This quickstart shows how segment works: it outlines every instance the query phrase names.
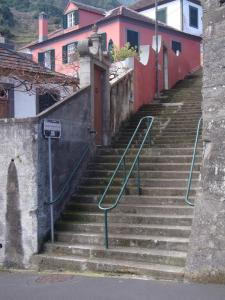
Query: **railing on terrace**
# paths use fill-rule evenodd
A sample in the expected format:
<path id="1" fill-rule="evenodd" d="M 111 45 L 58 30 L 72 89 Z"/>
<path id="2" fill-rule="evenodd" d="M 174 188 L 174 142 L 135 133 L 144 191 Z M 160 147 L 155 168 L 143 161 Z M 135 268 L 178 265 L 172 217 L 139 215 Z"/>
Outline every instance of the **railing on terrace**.
<path id="1" fill-rule="evenodd" d="M 122 197 L 126 192 L 127 185 L 132 174 L 136 170 L 136 178 L 137 188 L 138 194 L 141 194 L 141 189 L 140 166 L 140 155 L 143 148 L 147 140 L 151 146 L 151 139 L 150 132 L 154 119 L 154 118 L 150 116 L 146 116 L 141 119 L 132 136 L 123 154 L 116 167 L 110 180 L 104 192 L 99 201 L 98 206 L 104 213 L 104 218 L 105 246 L 107 250 L 109 246 L 108 222 L 108 216 L 109 212 L 118 206 L 120 201 Z M 115 179 L 122 166 L 122 168 L 124 173 L 122 185 L 120 190 L 113 204 L 109 206 L 105 206 L 104 203 Z M 127 155 L 132 146 L 132 144 L 137 136 L 141 127 L 145 122 L 147 128 L 145 134 L 134 158 L 131 162 L 131 167 L 128 169 L 127 161 L 128 163 Z"/>
<path id="2" fill-rule="evenodd" d="M 202 124 L 202 117 L 201 117 L 198 122 L 198 128 L 197 126 L 196 136 L 195 140 L 193 153 L 191 165 L 189 173 L 187 188 L 185 196 L 185 203 L 191 206 L 194 206 L 194 203 L 189 200 L 189 196 L 191 188 L 192 183 L 193 171 L 195 163 L 197 147 L 200 133 L 200 129 Z"/>

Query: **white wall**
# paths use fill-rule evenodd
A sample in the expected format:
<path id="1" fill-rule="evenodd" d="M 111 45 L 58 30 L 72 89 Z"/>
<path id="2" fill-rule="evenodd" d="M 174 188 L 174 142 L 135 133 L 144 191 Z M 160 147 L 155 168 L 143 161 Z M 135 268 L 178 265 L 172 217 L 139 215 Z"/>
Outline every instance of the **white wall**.
<path id="1" fill-rule="evenodd" d="M 199 36 L 202 34 L 203 27 L 202 22 L 203 11 L 201 6 L 191 2 L 188 0 L 183 0 L 183 31 L 187 33 Z M 181 1 L 179 0 L 174 0 L 174 1 L 161 5 L 158 6 L 159 9 L 167 7 L 167 25 L 168 25 L 178 30 L 182 30 L 181 23 Z M 194 7 L 198 8 L 199 13 L 198 17 L 199 23 L 199 27 L 198 29 L 189 26 L 189 7 L 190 5 Z M 151 8 L 140 12 L 142 14 L 150 18 L 155 19 L 155 8 Z"/>
<path id="2" fill-rule="evenodd" d="M 191 34 L 200 36 L 202 34 L 203 28 L 202 22 L 203 12 L 202 6 L 198 5 L 187 0 L 183 0 L 183 4 L 184 18 L 183 22 L 184 26 L 183 27 L 183 31 Z M 192 6 L 198 8 L 198 17 L 199 27 L 198 29 L 189 26 L 189 6 Z"/>
<path id="3" fill-rule="evenodd" d="M 32 117 L 36 115 L 36 93 L 37 92 L 33 91 L 29 93 L 25 91 L 23 91 L 25 90 L 21 87 L 14 90 L 14 116 L 15 118 L 19 118 Z"/>
<path id="4" fill-rule="evenodd" d="M 0 83 L 4 84 L 5 83 L 14 85 L 14 117 L 17 118 L 21 118 L 32 117 L 36 115 L 37 113 L 36 108 L 37 110 L 36 99 L 36 90 L 37 88 L 41 88 L 43 90 L 53 89 L 57 89 L 58 90 L 60 88 L 60 98 L 62 99 L 69 96 L 73 93 L 73 89 L 72 87 L 59 87 L 59 85 L 50 84 L 48 85 L 38 85 L 34 86 L 32 90 L 28 92 L 25 90 L 24 85 L 20 86 L 19 82 L 14 79 L 5 77 L 0 77 Z M 29 85 L 28 83 L 28 87 L 29 89 Z"/>
<path id="5" fill-rule="evenodd" d="M 159 9 L 167 7 L 167 24 L 168 25 L 175 28 L 179 30 L 181 30 L 181 9 L 180 0 L 177 0 L 161 5 L 158 6 Z M 150 18 L 155 19 L 155 8 L 151 8 L 140 12 L 142 14 Z"/>

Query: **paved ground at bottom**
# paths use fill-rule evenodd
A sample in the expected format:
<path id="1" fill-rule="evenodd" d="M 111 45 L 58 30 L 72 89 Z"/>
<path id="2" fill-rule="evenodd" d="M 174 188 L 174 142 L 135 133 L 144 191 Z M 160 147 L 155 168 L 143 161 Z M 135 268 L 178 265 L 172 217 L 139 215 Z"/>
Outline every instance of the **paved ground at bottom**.
<path id="1" fill-rule="evenodd" d="M 204 285 L 179 283 L 156 281 L 119 278 L 111 278 L 89 277 L 59 274 L 10 273 L 0 272 L 0 300 L 87 300 L 225 300 L 225 285 Z"/>

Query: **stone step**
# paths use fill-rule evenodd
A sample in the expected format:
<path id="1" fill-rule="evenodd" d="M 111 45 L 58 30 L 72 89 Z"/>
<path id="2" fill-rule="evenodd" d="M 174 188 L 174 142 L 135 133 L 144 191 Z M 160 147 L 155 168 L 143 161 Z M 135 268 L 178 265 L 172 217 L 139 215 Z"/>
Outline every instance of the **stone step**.
<path id="1" fill-rule="evenodd" d="M 109 223 L 109 241 L 111 246 L 141 247 L 154 248 L 165 247 L 165 240 L 174 243 L 174 238 L 178 242 L 186 242 L 190 235 L 191 230 L 190 226 L 155 225 L 149 224 L 139 224 Z M 62 242 L 100 245 L 104 245 L 104 223 L 82 223 L 63 221 L 59 221 L 56 225 L 56 240 Z M 178 251 L 186 251 L 186 249 L 179 247 Z M 159 241 L 163 241 L 160 245 Z"/>
<path id="2" fill-rule="evenodd" d="M 188 156 L 193 155 L 193 147 L 187 148 L 188 147 L 182 148 L 160 148 L 152 147 L 150 148 L 145 149 L 144 148 L 140 155 L 162 156 L 169 156 L 176 155 L 180 156 L 180 155 L 184 156 Z M 116 154 L 121 156 L 124 152 L 126 148 L 115 148 L 100 147 L 97 151 L 97 155 L 112 155 Z M 130 149 L 128 153 L 129 155 L 133 155 L 137 154 L 137 150 L 135 149 Z M 202 154 L 202 148 L 198 147 L 197 149 L 197 153 L 195 154 L 199 155 Z"/>
<path id="3" fill-rule="evenodd" d="M 149 252 L 149 249 L 159 250 L 176 251 L 186 252 L 189 241 L 189 238 L 179 237 L 156 236 L 134 235 L 128 235 L 110 234 L 109 240 L 109 244 L 110 248 L 121 247 L 136 248 L 138 247 L 142 249 L 146 248 Z M 82 240 L 83 242 L 87 241 L 86 247 L 90 247 L 91 248 L 96 246 L 101 247 L 104 245 L 104 234 L 89 234 L 81 233 L 80 237 L 78 234 L 72 233 L 67 232 L 62 238 L 63 232 L 57 232 L 56 236 L 59 240 L 63 240 L 66 242 L 56 242 L 59 243 L 65 243 L 68 245 L 82 245 Z M 72 235 L 72 240 L 69 239 Z"/>
<path id="4" fill-rule="evenodd" d="M 166 196 L 134 196 L 131 195 L 127 196 L 122 196 L 120 204 L 125 204 L 131 205 L 135 204 L 142 205 L 148 204 L 146 205 L 155 205 L 159 206 L 170 205 L 183 206 L 185 202 L 184 197 Z M 97 204 L 101 198 L 97 195 L 73 195 L 75 196 L 71 198 L 71 202 L 73 201 L 76 203 L 92 203 Z M 107 201 L 110 203 L 114 203 L 115 199 L 115 196 L 107 196 Z M 192 196 L 191 200 L 193 203 L 195 199 Z"/>
<path id="5" fill-rule="evenodd" d="M 157 224 L 178 226 L 191 226 L 192 222 L 192 216 L 188 215 L 164 214 L 163 213 L 157 214 L 142 214 L 120 213 L 115 213 L 114 209 L 108 216 L 109 223 L 114 223 L 137 224 L 152 224 L 156 225 Z M 95 212 L 91 213 L 83 212 L 76 212 L 67 210 L 62 213 L 62 220 L 66 221 L 70 221 L 83 222 L 91 223 L 95 222 L 100 223 L 104 221 L 104 216 L 103 212 Z"/>
<path id="6" fill-rule="evenodd" d="M 193 208 L 183 204 L 183 206 L 168 205 L 160 206 L 148 204 L 134 204 L 128 203 L 130 204 L 120 204 L 114 211 L 114 213 L 118 213 L 139 214 L 166 214 L 187 215 L 192 215 L 193 213 Z M 75 211 L 80 212 L 99 212 L 99 209 L 97 203 L 93 204 L 94 203 L 75 203 L 74 201 L 70 201 L 67 206 L 67 210 Z M 113 203 L 107 201 L 106 206 L 110 205 Z"/>
<path id="7" fill-rule="evenodd" d="M 186 188 L 188 183 L 188 180 L 180 179 L 151 179 L 153 178 L 146 179 L 146 177 L 140 176 L 140 183 L 142 188 L 153 187 L 157 187 L 159 188 L 164 187 L 175 188 L 179 186 L 181 189 L 181 187 Z M 83 177 L 80 183 L 83 186 L 93 187 L 94 186 L 102 186 L 102 187 L 106 186 L 109 182 L 110 178 L 87 178 Z M 122 187 L 122 186 L 124 182 L 123 178 L 115 178 L 112 183 L 111 187 Z M 127 185 L 127 187 L 132 187 L 137 185 L 136 172 L 134 172 Z M 192 183 L 192 188 L 198 187 L 199 185 L 199 180 L 194 180 L 193 178 Z"/>
<path id="8" fill-rule="evenodd" d="M 164 264 L 150 264 L 133 262 L 124 260 L 120 261 L 120 260 L 89 258 L 90 259 L 61 255 L 51 255 L 43 254 L 34 257 L 33 261 L 39 268 L 39 270 L 55 270 L 60 271 L 64 270 L 76 272 L 83 272 L 87 271 L 98 272 L 104 272 L 126 274 L 130 274 L 142 276 L 147 276 L 156 279 L 178 280 L 182 280 L 184 276 L 184 269 L 183 267 L 163 265 Z"/>
<path id="9" fill-rule="evenodd" d="M 157 179 L 183 179 L 187 180 L 189 175 L 189 171 L 179 171 L 181 172 L 175 171 L 140 171 L 140 174 L 141 178 L 147 178 L 152 179 L 150 178 Z M 104 177 L 109 179 L 113 174 L 114 170 L 110 170 L 106 171 L 102 170 L 94 171 L 95 170 L 91 171 L 87 171 L 84 175 L 85 177 L 104 178 Z M 198 179 L 201 173 L 197 172 L 193 172 L 192 177 L 194 179 Z M 124 171 L 118 171 L 117 176 L 117 178 L 124 178 Z"/>
<path id="10" fill-rule="evenodd" d="M 193 131 L 188 130 L 184 132 L 183 130 L 178 131 L 174 130 L 176 129 L 170 130 L 167 128 L 163 129 L 156 129 L 151 131 L 150 134 L 152 137 L 161 136 L 166 136 L 174 138 L 175 137 L 181 138 L 181 137 L 185 136 L 189 138 L 197 137 L 196 136 L 196 130 L 191 130 Z M 119 137 L 129 137 L 131 138 L 133 136 L 134 130 L 131 129 L 129 130 L 120 131 Z M 143 138 L 145 134 L 145 132 L 143 132 L 143 130 L 139 132 L 137 132 L 136 136 L 140 138 L 141 137 Z"/>
<path id="11" fill-rule="evenodd" d="M 190 164 L 188 163 L 146 163 L 140 165 L 140 170 L 143 171 L 189 171 L 190 169 Z M 112 163 L 89 163 L 88 166 L 88 170 L 115 170 L 116 164 Z M 196 163 L 194 167 L 194 171 L 199 171 L 201 166 L 201 163 Z M 131 166 L 132 165 L 128 163 L 126 168 L 130 168 Z"/>
<path id="12" fill-rule="evenodd" d="M 140 164 L 145 163 L 191 163 L 192 161 L 193 156 L 191 155 L 172 155 L 174 156 L 165 155 L 155 156 L 151 155 L 146 155 L 142 154 L 141 156 L 140 154 Z M 107 163 L 112 162 L 117 163 L 121 160 L 121 155 L 102 155 L 98 156 L 97 154 L 93 160 L 93 162 L 98 163 Z M 137 156 L 133 155 L 126 155 L 125 159 L 127 163 L 128 162 L 133 162 Z M 201 155 L 196 155 L 196 163 L 201 161 L 202 157 Z"/>
<path id="13" fill-rule="evenodd" d="M 58 243 L 58 242 L 54 244 L 50 243 L 45 244 L 45 248 L 44 249 L 46 254 L 55 255 L 65 255 L 70 256 L 90 258 L 106 259 L 115 259 L 131 261 L 140 262 L 145 262 L 148 264 L 160 264 L 184 267 L 186 259 L 186 252 L 177 251 L 171 250 L 173 251 L 154 249 L 130 248 L 131 247 L 125 248 L 125 247 L 105 249 L 106 248 L 102 246 L 95 246 L 75 244 L 71 245 L 72 244 Z"/>
<path id="14" fill-rule="evenodd" d="M 157 141 L 153 143 L 155 144 L 151 144 L 152 149 L 153 147 L 170 148 L 182 148 L 186 146 L 187 148 L 194 147 L 194 143 L 193 142 L 191 143 L 188 142 L 184 143 L 185 142 L 176 143 L 176 144 L 169 141 L 168 143 L 160 143 Z M 126 148 L 128 144 L 127 142 L 125 143 L 117 142 L 112 145 L 112 147 L 117 148 Z M 137 144 L 132 144 L 131 149 L 136 149 L 140 147 L 140 144 L 136 143 Z M 149 148 L 149 146 L 150 145 L 146 144 L 143 146 L 143 150 L 146 150 L 144 149 Z"/>
<path id="15" fill-rule="evenodd" d="M 159 196 L 184 196 L 186 192 L 186 188 L 174 187 L 160 187 L 162 188 L 156 187 L 149 187 L 141 186 L 141 195 L 148 196 L 146 195 Z M 85 194 L 90 195 L 94 194 L 99 195 L 103 194 L 105 190 L 105 186 L 79 186 L 78 191 L 79 195 Z M 137 188 L 135 185 L 134 187 L 128 186 L 126 189 L 126 194 L 129 195 L 133 195 L 138 194 Z M 112 186 L 108 192 L 108 195 L 118 195 L 121 189 L 121 187 L 116 187 Z M 198 189 L 192 189 L 189 194 L 191 196 L 195 196 L 196 194 L 196 190 Z"/>

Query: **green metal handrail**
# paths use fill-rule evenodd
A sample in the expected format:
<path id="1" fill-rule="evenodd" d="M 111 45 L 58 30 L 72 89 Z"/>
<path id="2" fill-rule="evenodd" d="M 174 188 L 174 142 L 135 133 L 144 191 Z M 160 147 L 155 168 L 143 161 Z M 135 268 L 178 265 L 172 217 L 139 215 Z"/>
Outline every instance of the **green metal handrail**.
<path id="1" fill-rule="evenodd" d="M 117 165 L 117 166 L 98 204 L 99 209 L 103 210 L 104 212 L 105 239 L 105 245 L 107 250 L 108 248 L 108 212 L 117 207 L 122 196 L 126 191 L 126 187 L 132 173 L 135 167 L 137 168 L 137 185 L 138 193 L 141 194 L 140 179 L 140 172 L 139 168 L 140 164 L 140 154 L 147 139 L 148 137 L 149 139 L 149 146 L 151 143 L 151 138 L 149 133 L 151 129 L 154 119 L 154 118 L 150 116 L 147 116 L 142 118 L 139 122 L 137 127 L 134 132 L 121 158 Z M 136 155 L 130 169 L 128 173 L 127 174 L 126 165 L 126 156 L 138 131 L 140 127 L 143 123 L 145 121 L 147 121 L 147 129 L 144 137 Z M 122 165 L 123 165 L 124 175 L 124 179 L 122 187 L 116 199 L 115 200 L 114 204 L 108 207 L 103 207 L 103 203 L 108 192 L 112 184 L 115 177 L 121 166 Z"/>
<path id="2" fill-rule="evenodd" d="M 202 117 L 201 117 L 198 122 L 198 126 L 197 128 L 195 141 L 193 153 L 191 165 L 189 173 L 187 188 L 185 196 L 185 203 L 191 206 L 194 206 L 194 202 L 193 204 L 189 199 L 189 195 L 191 187 L 192 181 L 193 170 L 195 162 L 197 146 L 199 137 L 200 128 L 202 121 Z"/>
<path id="3" fill-rule="evenodd" d="M 47 205 L 51 205 L 55 204 L 55 203 L 60 201 L 64 196 L 68 190 L 70 186 L 72 180 L 79 169 L 84 159 L 89 151 L 89 146 L 86 146 L 82 152 L 82 155 L 79 160 L 75 165 L 71 173 L 64 184 L 61 190 L 52 202 L 46 202 Z"/>

